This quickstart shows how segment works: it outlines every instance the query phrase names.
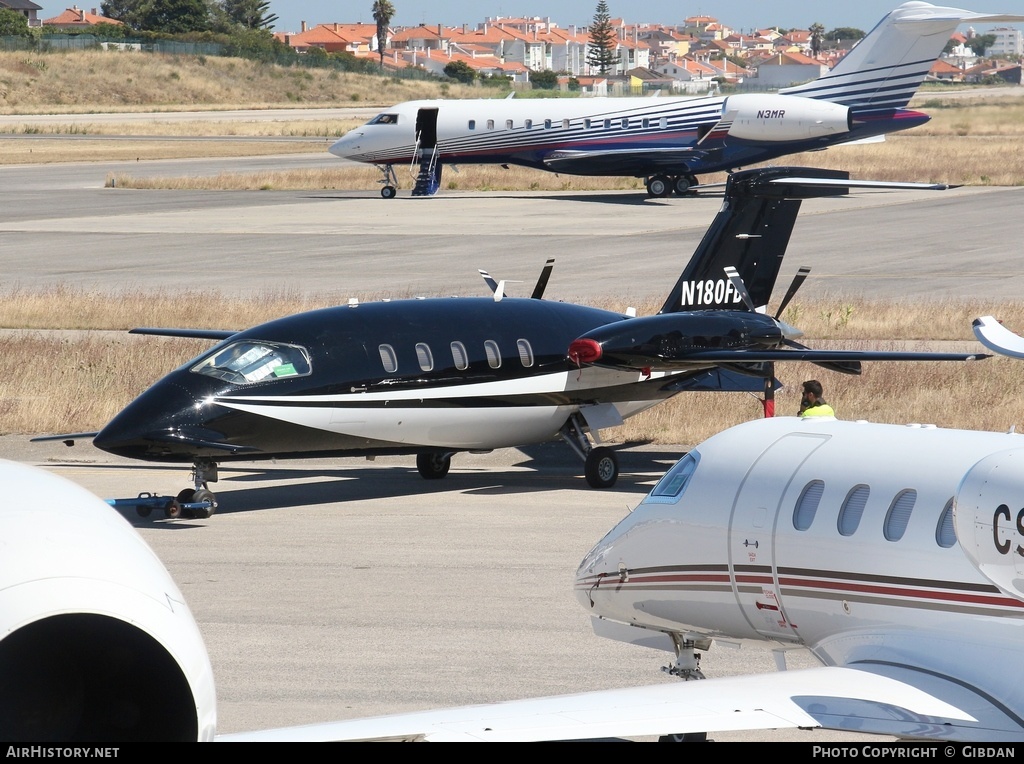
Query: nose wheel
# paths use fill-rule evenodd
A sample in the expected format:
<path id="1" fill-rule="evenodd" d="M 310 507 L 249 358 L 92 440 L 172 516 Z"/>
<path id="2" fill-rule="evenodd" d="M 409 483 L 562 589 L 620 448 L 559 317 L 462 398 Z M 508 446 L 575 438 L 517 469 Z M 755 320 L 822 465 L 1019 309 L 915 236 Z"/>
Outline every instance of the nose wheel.
<path id="1" fill-rule="evenodd" d="M 427 452 L 418 454 L 416 460 L 417 469 L 422 478 L 429 480 L 440 479 L 446 476 L 450 470 L 451 460 L 451 453 L 439 452 Z"/>
<path id="2" fill-rule="evenodd" d="M 398 181 L 397 176 L 392 165 L 388 164 L 386 165 L 377 165 L 378 169 L 382 172 L 383 178 L 378 181 L 382 186 L 380 193 L 383 199 L 393 199 L 397 194 Z"/>

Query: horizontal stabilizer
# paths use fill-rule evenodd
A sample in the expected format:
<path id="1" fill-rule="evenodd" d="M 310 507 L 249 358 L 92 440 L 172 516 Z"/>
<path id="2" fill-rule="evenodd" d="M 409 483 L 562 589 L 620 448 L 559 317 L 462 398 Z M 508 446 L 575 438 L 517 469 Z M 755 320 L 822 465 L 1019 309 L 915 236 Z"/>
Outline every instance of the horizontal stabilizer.
<path id="1" fill-rule="evenodd" d="M 973 331 L 979 342 L 995 352 L 1013 358 L 1024 359 L 1024 338 L 1007 329 L 996 319 L 992 316 L 985 316 L 973 320 Z"/>
<path id="2" fill-rule="evenodd" d="M 199 339 L 222 340 L 230 338 L 239 332 L 232 330 L 193 329 L 142 327 L 131 329 L 129 333 L 134 334 Z"/>

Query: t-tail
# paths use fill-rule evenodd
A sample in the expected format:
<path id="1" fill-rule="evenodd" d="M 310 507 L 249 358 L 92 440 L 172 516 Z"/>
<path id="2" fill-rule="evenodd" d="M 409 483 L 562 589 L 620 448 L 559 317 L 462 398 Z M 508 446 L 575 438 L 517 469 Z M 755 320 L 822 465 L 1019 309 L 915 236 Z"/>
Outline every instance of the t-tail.
<path id="1" fill-rule="evenodd" d="M 854 119 L 875 112 L 889 112 L 905 108 L 958 26 L 963 23 L 992 23 L 1022 21 L 1024 17 L 1011 15 L 979 13 L 956 8 L 936 6 L 923 2 L 907 2 L 890 12 L 825 76 L 811 82 L 779 90 L 780 94 L 800 96 L 842 104 L 850 108 Z"/>
<path id="2" fill-rule="evenodd" d="M 730 176 L 726 185 L 724 203 L 669 295 L 660 313 L 667 313 L 714 309 L 745 310 L 743 298 L 725 273 L 727 267 L 735 268 L 753 303 L 759 310 L 763 310 L 771 297 L 803 198 L 844 195 L 850 190 L 841 183 L 850 179 L 847 172 L 814 168 L 776 167 L 737 172 Z"/>

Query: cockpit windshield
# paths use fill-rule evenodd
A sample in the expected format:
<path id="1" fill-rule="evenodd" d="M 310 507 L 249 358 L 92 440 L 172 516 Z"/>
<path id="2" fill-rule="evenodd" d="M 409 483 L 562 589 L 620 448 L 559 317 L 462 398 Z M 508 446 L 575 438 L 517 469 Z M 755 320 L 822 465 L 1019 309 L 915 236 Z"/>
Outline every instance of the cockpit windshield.
<path id="1" fill-rule="evenodd" d="M 700 455 L 698 451 L 691 451 L 672 467 L 653 489 L 646 501 L 654 503 L 676 503 L 684 492 L 699 463 Z"/>
<path id="2" fill-rule="evenodd" d="M 367 125 L 390 124 L 398 124 L 398 114 L 392 113 L 381 113 L 368 122 Z"/>
<path id="3" fill-rule="evenodd" d="M 249 384 L 283 378 L 308 375 L 311 370 L 308 352 L 302 347 L 277 343 L 248 340 L 239 340 L 216 350 L 192 367 L 191 371 L 224 380 L 234 384 Z"/>

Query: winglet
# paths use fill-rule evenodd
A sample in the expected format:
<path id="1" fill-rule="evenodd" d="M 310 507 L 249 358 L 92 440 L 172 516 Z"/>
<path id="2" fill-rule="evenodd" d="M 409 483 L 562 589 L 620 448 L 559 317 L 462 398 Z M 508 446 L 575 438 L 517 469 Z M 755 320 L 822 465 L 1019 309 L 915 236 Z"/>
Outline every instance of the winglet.
<path id="1" fill-rule="evenodd" d="M 1024 337 L 1019 336 L 1003 326 L 999 321 L 992 316 L 984 316 L 973 320 L 972 327 L 975 335 L 979 342 L 995 352 L 1013 358 L 1024 359 Z"/>

